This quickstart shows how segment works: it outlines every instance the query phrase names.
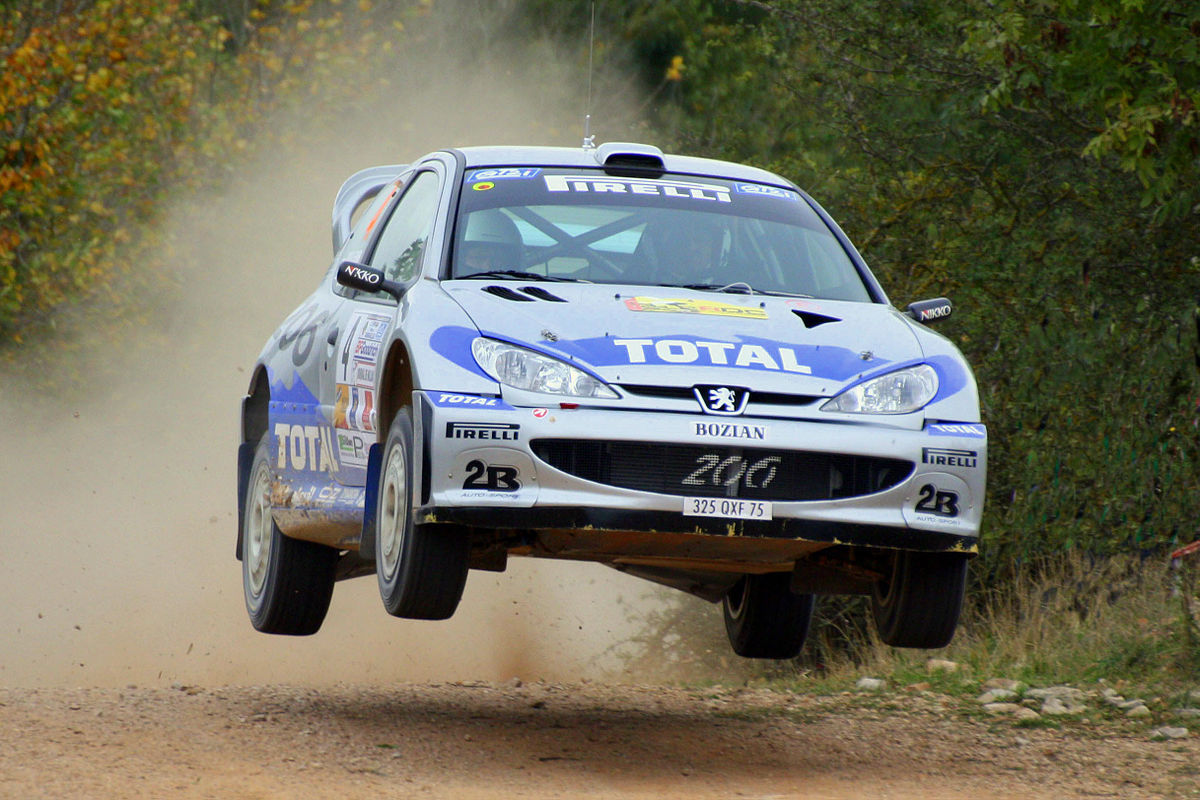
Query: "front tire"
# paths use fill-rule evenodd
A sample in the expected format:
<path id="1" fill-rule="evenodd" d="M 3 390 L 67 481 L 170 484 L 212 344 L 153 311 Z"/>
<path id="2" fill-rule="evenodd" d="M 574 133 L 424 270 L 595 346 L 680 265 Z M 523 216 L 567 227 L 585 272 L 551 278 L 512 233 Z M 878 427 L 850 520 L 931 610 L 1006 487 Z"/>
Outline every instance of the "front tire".
<path id="1" fill-rule="evenodd" d="M 311 635 L 319 630 L 328 611 L 334 586 L 338 551 L 316 543 L 291 538 L 283 534 L 273 520 L 270 500 L 271 484 L 268 445 L 269 436 L 265 435 L 256 449 L 249 476 L 244 513 L 242 544 L 242 569 L 245 605 L 253 627 L 260 632 L 285 635 Z"/>
<path id="2" fill-rule="evenodd" d="M 903 551 L 894 554 L 891 574 L 877 582 L 872 590 L 871 605 L 877 632 L 881 640 L 889 646 L 932 649 L 947 646 L 953 637 L 961 611 L 965 592 L 968 559 L 962 554 Z"/>
<path id="3" fill-rule="evenodd" d="M 734 652 L 743 657 L 771 659 L 789 659 L 798 655 L 808 634 L 815 603 L 814 594 L 795 594 L 790 590 L 791 573 L 782 572 L 759 575 L 744 575 L 723 598 L 723 614 L 728 638 Z"/>
<path id="4" fill-rule="evenodd" d="M 376 514 L 375 557 L 377 580 L 385 609 L 394 616 L 416 619 L 439 620 L 451 617 L 459 604 L 465 586 L 469 562 L 469 539 L 465 530 L 456 527 L 415 524 L 412 506 L 413 454 L 413 428 L 409 409 L 403 408 L 398 412 L 391 425 L 381 461 Z"/>

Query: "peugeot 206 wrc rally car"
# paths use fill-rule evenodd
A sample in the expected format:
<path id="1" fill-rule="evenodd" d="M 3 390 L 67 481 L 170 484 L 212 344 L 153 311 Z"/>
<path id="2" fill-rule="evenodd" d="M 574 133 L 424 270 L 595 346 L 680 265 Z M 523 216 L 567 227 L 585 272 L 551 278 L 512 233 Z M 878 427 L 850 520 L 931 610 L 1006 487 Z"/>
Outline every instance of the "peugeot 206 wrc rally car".
<path id="1" fill-rule="evenodd" d="M 800 651 L 817 594 L 866 594 L 882 641 L 897 646 L 940 647 L 953 637 L 963 598 L 967 561 L 976 551 L 984 498 L 986 443 L 973 376 L 956 347 L 925 325 L 950 313 L 950 302 L 939 298 L 896 309 L 840 228 L 812 198 L 779 175 L 737 164 L 665 154 L 650 145 L 611 143 L 592 148 L 484 147 L 436 151 L 413 164 L 364 169 L 345 182 L 333 205 L 333 261 L 318 288 L 272 335 L 258 359 L 242 406 L 237 555 L 242 562 L 246 606 L 255 629 L 273 634 L 311 634 L 322 625 L 336 580 L 374 573 L 388 613 L 435 620 L 454 614 L 470 569 L 502 571 L 513 555 L 593 561 L 721 603 L 732 649 L 743 656 L 785 658 Z"/>

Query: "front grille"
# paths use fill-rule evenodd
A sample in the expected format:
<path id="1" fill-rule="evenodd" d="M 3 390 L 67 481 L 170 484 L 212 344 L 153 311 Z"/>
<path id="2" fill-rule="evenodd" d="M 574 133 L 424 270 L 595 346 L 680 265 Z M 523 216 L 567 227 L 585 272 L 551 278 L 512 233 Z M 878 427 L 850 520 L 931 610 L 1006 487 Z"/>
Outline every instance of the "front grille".
<path id="1" fill-rule="evenodd" d="M 628 384 L 615 384 L 629 394 L 637 396 L 696 401 L 694 389 L 690 387 L 680 387 Z M 792 405 L 799 406 L 808 405 L 825 398 L 814 395 L 809 395 L 750 391 L 750 403 L 774 405 Z"/>
<path id="2" fill-rule="evenodd" d="M 874 457 L 729 446 L 667 444 L 618 441 L 539 439 L 530 442 L 536 456 L 559 470 L 589 481 L 623 488 L 681 496 L 733 497 L 781 502 L 846 498 L 879 492 L 899 484 L 911 474 L 915 465 L 909 461 Z"/>

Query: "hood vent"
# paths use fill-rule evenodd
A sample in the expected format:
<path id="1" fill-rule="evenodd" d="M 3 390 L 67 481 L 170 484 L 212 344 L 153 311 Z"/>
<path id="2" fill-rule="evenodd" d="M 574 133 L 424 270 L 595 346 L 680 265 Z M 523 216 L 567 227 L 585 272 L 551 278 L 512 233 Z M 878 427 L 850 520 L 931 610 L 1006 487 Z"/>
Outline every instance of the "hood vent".
<path id="1" fill-rule="evenodd" d="M 526 302 L 534 302 L 533 299 L 504 286 L 492 285 L 484 287 L 483 291 L 508 300 Z"/>
<path id="2" fill-rule="evenodd" d="M 527 286 L 521 287 L 521 291 L 528 295 L 542 300 L 554 302 L 567 302 L 566 300 L 538 286 Z"/>
<path id="3" fill-rule="evenodd" d="M 811 329 L 827 323 L 841 322 L 841 319 L 832 317 L 814 312 L 795 309 L 792 309 L 793 313 L 800 318 L 807 329 Z"/>
<path id="4" fill-rule="evenodd" d="M 495 285 L 483 287 L 483 291 L 510 301 L 531 302 L 539 300 L 564 303 L 568 301 L 538 286 L 527 286 L 521 287 L 519 292 L 507 286 Z"/>

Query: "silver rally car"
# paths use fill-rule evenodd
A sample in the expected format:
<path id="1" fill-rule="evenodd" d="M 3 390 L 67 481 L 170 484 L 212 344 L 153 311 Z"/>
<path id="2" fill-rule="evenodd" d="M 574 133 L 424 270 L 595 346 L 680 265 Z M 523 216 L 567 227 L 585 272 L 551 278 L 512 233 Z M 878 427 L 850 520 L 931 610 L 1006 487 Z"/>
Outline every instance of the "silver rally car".
<path id="1" fill-rule="evenodd" d="M 302 636 L 319 630 L 337 580 L 375 573 L 386 611 L 405 618 L 444 619 L 455 613 L 470 569 L 503 571 L 510 555 L 593 561 L 721 603 L 732 649 L 745 657 L 792 658 L 804 643 L 816 594 L 868 594 L 880 639 L 895 646 L 939 648 L 952 638 L 963 601 L 967 561 L 977 550 L 986 475 L 986 436 L 972 373 L 955 346 L 925 325 L 950 313 L 950 303 L 939 297 L 896 310 L 844 233 L 814 200 L 780 175 L 732 163 L 670 155 L 646 144 L 608 143 L 595 148 L 483 147 L 437 151 L 412 164 L 364 169 L 345 182 L 333 206 L 333 262 L 317 289 L 275 332 L 258 358 L 242 408 L 238 474 L 238 543 L 248 615 L 258 631 Z"/>

